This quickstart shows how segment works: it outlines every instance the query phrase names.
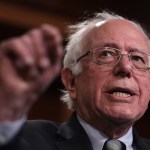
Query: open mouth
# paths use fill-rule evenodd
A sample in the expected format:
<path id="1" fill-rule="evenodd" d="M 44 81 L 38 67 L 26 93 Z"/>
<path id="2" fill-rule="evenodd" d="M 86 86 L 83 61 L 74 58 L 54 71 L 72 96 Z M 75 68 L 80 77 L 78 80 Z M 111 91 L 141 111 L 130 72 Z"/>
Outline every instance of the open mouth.
<path id="1" fill-rule="evenodd" d="M 122 97 L 130 97 L 136 95 L 132 90 L 128 89 L 118 88 L 114 88 L 116 89 L 112 89 L 107 92 L 107 93 L 111 94 L 115 96 Z"/>
<path id="2" fill-rule="evenodd" d="M 113 92 L 112 95 L 122 97 L 126 97 L 133 96 L 129 93 L 121 92 L 115 91 L 117 92 Z"/>

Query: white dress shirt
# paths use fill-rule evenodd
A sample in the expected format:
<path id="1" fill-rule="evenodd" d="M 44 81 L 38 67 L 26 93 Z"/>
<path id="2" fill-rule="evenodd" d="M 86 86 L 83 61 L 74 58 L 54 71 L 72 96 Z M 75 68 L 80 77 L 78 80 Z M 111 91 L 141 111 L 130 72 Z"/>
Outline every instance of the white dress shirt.
<path id="1" fill-rule="evenodd" d="M 22 126 L 26 120 L 26 117 L 24 117 L 16 121 L 10 122 L 0 122 L 0 145 L 3 145 L 9 142 L 19 131 Z"/>
<path id="2" fill-rule="evenodd" d="M 86 122 L 78 116 L 78 119 L 80 123 L 85 130 L 91 142 L 93 149 L 94 150 L 102 150 L 103 146 L 105 142 L 108 138 L 108 137 L 98 130 Z M 126 146 L 126 150 L 134 150 L 132 146 L 133 141 L 132 126 L 127 133 L 123 136 L 120 138 L 116 140 L 118 140 L 122 141 Z"/>

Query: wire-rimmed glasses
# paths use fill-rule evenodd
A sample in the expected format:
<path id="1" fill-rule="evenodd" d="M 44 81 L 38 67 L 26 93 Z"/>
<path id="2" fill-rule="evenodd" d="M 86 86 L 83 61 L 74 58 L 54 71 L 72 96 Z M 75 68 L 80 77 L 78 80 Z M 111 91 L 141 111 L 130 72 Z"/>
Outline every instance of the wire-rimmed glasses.
<path id="1" fill-rule="evenodd" d="M 105 47 L 101 48 L 96 48 L 90 51 L 88 51 L 77 59 L 76 62 L 77 63 L 82 59 L 87 56 L 90 55 L 92 56 L 93 62 L 97 64 L 98 65 L 109 66 L 107 67 L 115 66 L 120 60 L 122 56 L 126 55 L 131 63 L 132 68 L 136 69 L 137 70 L 146 71 L 150 69 L 150 54 L 149 54 L 142 52 L 138 51 L 134 51 L 124 54 L 118 49 L 110 47 Z"/>

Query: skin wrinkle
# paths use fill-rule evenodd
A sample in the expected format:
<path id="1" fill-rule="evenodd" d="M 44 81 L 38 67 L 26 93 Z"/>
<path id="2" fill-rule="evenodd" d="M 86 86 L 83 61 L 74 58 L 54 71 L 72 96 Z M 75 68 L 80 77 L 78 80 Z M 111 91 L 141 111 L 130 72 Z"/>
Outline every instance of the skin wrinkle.
<path id="1" fill-rule="evenodd" d="M 150 95 L 143 87 L 148 87 L 148 80 L 150 80 L 149 72 L 144 72 L 133 69 L 127 57 L 122 57 L 119 63 L 110 70 L 102 72 L 101 70 L 102 66 L 99 66 L 94 63 L 93 62 L 91 57 L 87 56 L 82 61 L 82 72 L 76 77 L 75 88 L 77 95 L 75 100 L 77 113 L 85 120 L 91 124 L 95 127 L 99 129 L 105 134 L 113 138 L 118 138 L 125 134 L 128 130 L 134 123 L 137 120 L 143 115 L 146 110 L 149 101 Z M 88 38 L 90 46 L 94 48 L 98 46 L 102 46 L 106 44 L 113 44 L 124 53 L 137 49 L 140 51 L 149 51 L 149 43 L 145 35 L 134 25 L 129 22 L 120 20 L 116 20 L 111 22 L 103 24 L 102 26 L 93 30 L 93 32 Z M 117 98 L 109 94 L 106 94 L 105 91 L 110 88 L 115 88 L 120 87 L 134 89 L 136 95 L 128 98 Z M 125 72 L 124 76 L 120 75 Z M 123 102 L 120 101 L 123 100 Z"/>

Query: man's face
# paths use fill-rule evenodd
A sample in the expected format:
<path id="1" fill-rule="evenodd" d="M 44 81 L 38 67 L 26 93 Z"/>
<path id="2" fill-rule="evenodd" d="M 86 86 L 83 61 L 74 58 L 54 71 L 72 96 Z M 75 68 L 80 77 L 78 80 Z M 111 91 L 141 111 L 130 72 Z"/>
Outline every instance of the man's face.
<path id="1" fill-rule="evenodd" d="M 147 71 L 141 71 L 133 69 L 129 60 L 127 56 L 124 55 L 116 66 L 114 66 L 108 71 L 102 71 L 102 68 L 107 67 L 107 66 L 98 65 L 93 62 L 91 56 L 87 56 L 81 60 L 82 66 L 82 71 L 75 79 L 76 98 L 75 99 L 77 106 L 76 110 L 81 117 L 89 122 L 94 125 L 103 120 L 110 120 L 116 122 L 134 122 L 142 116 L 147 108 L 150 97 L 150 73 Z M 92 44 L 90 44 L 91 49 L 108 46 L 119 49 L 122 53 L 126 53 L 134 51 L 143 51 L 148 53 L 150 49 L 149 43 L 143 33 L 137 29 L 134 25 L 126 21 L 117 20 L 113 20 L 104 24 L 100 27 L 96 27 L 88 37 L 88 42 Z"/>

